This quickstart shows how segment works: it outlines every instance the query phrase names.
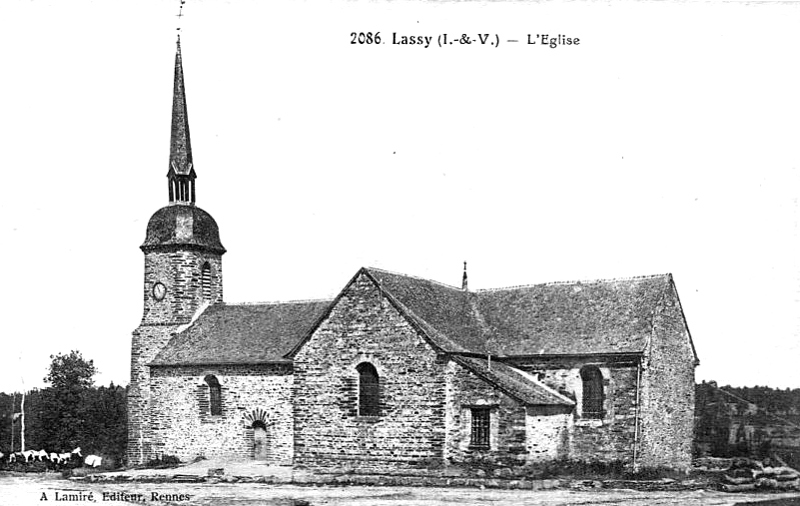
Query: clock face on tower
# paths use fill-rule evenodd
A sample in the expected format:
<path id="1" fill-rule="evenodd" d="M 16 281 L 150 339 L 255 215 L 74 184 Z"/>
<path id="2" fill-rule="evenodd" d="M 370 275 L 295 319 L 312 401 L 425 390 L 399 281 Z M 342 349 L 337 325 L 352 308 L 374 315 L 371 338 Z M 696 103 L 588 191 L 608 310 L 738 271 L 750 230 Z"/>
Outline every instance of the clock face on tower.
<path id="1" fill-rule="evenodd" d="M 166 287 L 160 282 L 156 282 L 153 286 L 152 292 L 154 297 L 157 301 L 161 301 L 165 297 L 166 291 Z"/>

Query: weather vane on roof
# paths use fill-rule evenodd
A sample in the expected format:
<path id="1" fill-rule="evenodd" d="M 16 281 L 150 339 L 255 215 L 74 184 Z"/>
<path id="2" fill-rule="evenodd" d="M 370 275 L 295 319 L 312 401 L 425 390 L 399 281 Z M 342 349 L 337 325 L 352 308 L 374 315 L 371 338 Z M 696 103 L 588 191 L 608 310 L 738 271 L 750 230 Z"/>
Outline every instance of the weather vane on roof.
<path id="1" fill-rule="evenodd" d="M 181 21 L 181 19 L 183 15 L 182 12 L 183 6 L 186 2 L 186 0 L 180 0 L 179 14 L 175 16 L 178 17 L 178 25 L 176 29 L 178 33 L 178 39 L 180 35 L 181 25 L 180 27 Z"/>

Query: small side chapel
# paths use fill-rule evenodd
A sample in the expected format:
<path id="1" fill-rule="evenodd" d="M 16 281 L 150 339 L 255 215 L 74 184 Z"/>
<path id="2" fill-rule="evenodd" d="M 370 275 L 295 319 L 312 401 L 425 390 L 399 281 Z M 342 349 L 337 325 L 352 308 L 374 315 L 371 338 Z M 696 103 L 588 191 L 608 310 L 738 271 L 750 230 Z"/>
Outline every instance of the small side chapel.
<path id="1" fill-rule="evenodd" d="M 461 287 L 374 268 L 360 268 L 334 299 L 261 304 L 228 304 L 223 301 L 222 257 L 225 252 L 214 218 L 196 205 L 196 173 L 193 165 L 180 41 L 175 62 L 167 205 L 151 215 L 141 249 L 145 255 L 143 317 L 132 337 L 128 462 L 132 466 L 166 454 L 189 460 L 198 456 L 256 459 L 276 464 L 347 470 L 388 470 L 429 466 L 468 466 L 479 461 L 533 463 L 556 459 L 620 461 L 633 467 L 662 466 L 685 469 L 690 466 L 694 408 L 694 372 L 698 361 L 672 275 L 668 274 L 619 279 L 551 283 L 484 290 L 469 290 L 465 266 Z"/>

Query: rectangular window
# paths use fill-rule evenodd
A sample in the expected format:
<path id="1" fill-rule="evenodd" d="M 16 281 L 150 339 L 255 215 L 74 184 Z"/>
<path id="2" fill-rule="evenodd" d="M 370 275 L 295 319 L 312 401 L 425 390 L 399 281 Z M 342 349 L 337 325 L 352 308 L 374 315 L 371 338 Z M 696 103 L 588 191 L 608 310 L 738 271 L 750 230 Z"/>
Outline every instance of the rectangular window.
<path id="1" fill-rule="evenodd" d="M 472 408 L 471 411 L 472 417 L 470 446 L 475 447 L 488 448 L 490 444 L 490 408 Z"/>

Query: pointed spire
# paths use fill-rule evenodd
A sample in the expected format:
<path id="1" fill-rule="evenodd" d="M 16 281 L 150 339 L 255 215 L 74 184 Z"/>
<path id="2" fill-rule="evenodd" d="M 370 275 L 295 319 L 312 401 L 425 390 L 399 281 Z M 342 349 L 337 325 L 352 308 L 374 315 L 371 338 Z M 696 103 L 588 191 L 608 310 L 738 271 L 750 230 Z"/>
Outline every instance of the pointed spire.
<path id="1" fill-rule="evenodd" d="M 169 197 L 171 202 L 194 204 L 195 200 L 195 185 L 194 181 L 196 177 L 193 166 L 187 108 L 180 41 L 180 35 L 178 35 L 175 63 L 170 152 L 170 165 L 168 174 L 169 184 Z"/>
<path id="2" fill-rule="evenodd" d="M 462 290 L 464 291 L 468 291 L 468 284 L 467 267 L 467 263 L 468 262 L 464 261 L 464 268 L 462 278 Z"/>
<path id="3" fill-rule="evenodd" d="M 171 139 L 170 163 L 175 165 L 176 172 L 180 174 L 188 174 L 192 165 L 192 157 L 186 100 L 180 40 L 178 35 L 175 61 Z"/>

